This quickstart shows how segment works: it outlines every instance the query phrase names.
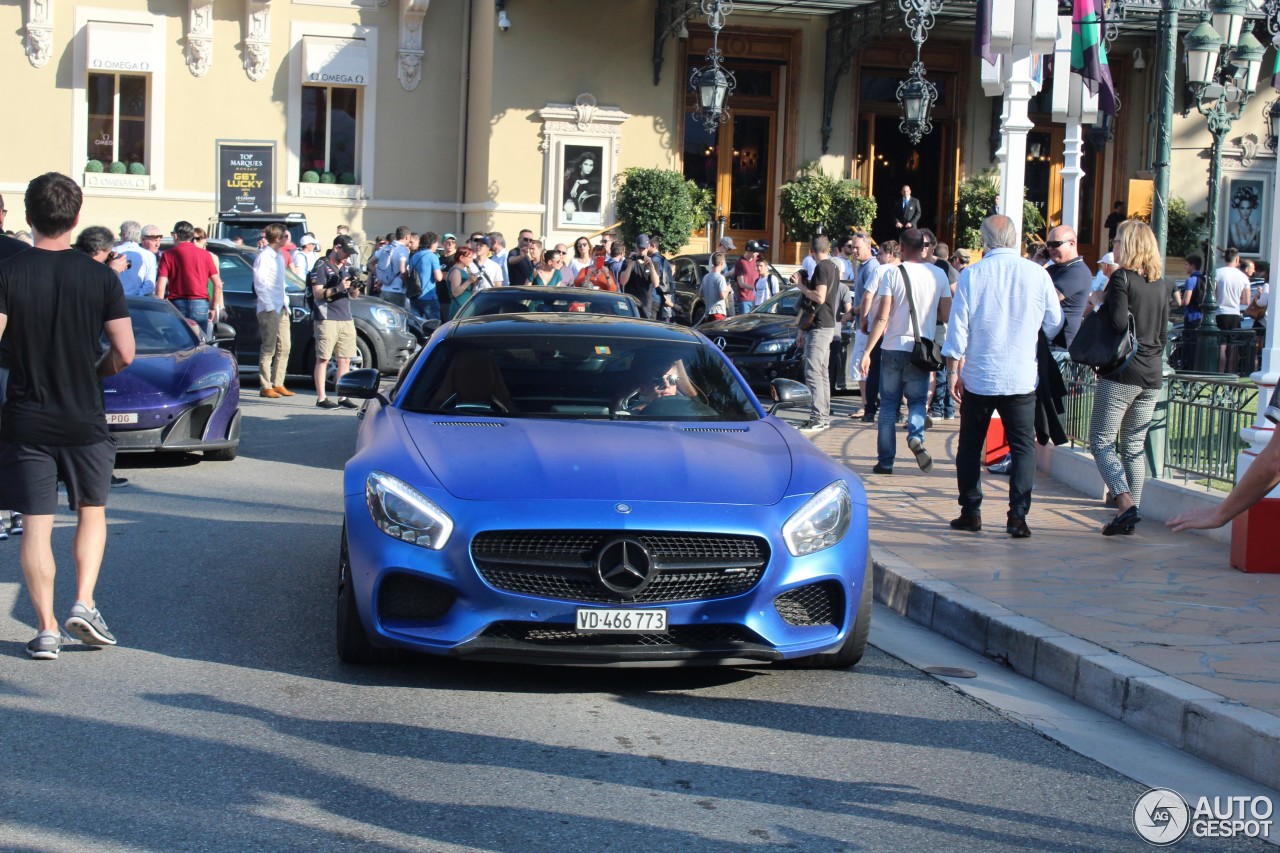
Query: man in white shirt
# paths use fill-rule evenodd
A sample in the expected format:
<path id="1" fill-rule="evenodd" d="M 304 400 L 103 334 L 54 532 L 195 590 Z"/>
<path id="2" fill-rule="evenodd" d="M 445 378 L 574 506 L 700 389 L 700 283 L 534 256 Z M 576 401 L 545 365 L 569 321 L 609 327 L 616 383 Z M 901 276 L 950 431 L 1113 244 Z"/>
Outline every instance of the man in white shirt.
<path id="1" fill-rule="evenodd" d="M 286 288 L 285 262 L 279 251 L 288 238 L 288 231 L 282 223 L 271 223 L 263 231 L 267 244 L 255 257 L 253 277 L 257 301 L 257 315 L 260 334 L 260 359 L 259 364 L 260 396 L 270 398 L 294 396 L 284 385 L 291 346 L 291 319 Z"/>
<path id="2" fill-rule="evenodd" d="M 879 391 L 881 399 L 878 420 L 877 462 L 872 471 L 877 474 L 892 474 L 896 451 L 896 414 L 903 396 L 907 403 L 908 445 L 922 471 L 932 470 L 932 458 L 923 445 L 930 373 L 912 363 L 911 357 L 917 338 L 934 340 L 936 326 L 945 323 L 951 307 L 951 297 L 947 278 L 941 270 L 925 260 L 925 236 L 919 229 L 909 228 L 899 236 L 902 264 L 887 268 L 879 283 L 869 326 L 868 351 L 883 339 Z M 870 354 L 864 351 L 860 367 L 864 374 L 870 370 Z"/>
<path id="3" fill-rule="evenodd" d="M 292 270 L 305 281 L 321 256 L 316 237 L 311 233 L 305 233 L 301 239 L 299 249 L 292 254 Z"/>
<path id="4" fill-rule="evenodd" d="M 486 234 L 477 232 L 471 236 L 470 241 L 475 253 L 475 257 L 468 269 L 475 282 L 473 287 L 476 291 L 492 287 L 504 286 L 505 278 L 503 271 L 491 256 L 493 244 L 491 238 Z"/>
<path id="5" fill-rule="evenodd" d="M 120 242 L 115 246 L 115 251 L 129 260 L 130 264 L 129 268 L 118 274 L 126 296 L 151 296 L 155 295 L 157 272 L 157 257 L 155 253 L 141 246 L 142 229 L 139 223 L 129 219 L 120 225 Z M 159 240 L 154 240 L 151 245 L 157 245 Z"/>
<path id="6" fill-rule="evenodd" d="M 981 231 L 985 252 L 981 261 L 965 269 L 959 277 L 943 352 L 948 361 L 950 394 L 961 403 L 961 420 L 956 459 L 961 515 L 950 522 L 952 529 L 972 531 L 981 530 L 981 454 L 992 412 L 999 412 L 1011 453 L 1011 475 L 1006 532 L 1016 539 L 1031 536 L 1026 523 L 1035 476 L 1034 429 L 1036 398 L 1038 332 L 1043 331 L 1050 340 L 1062 328 L 1064 316 L 1051 279 L 1043 267 L 1018 255 L 1019 231 L 1007 216 L 995 215 L 984 220 Z"/>
<path id="7" fill-rule="evenodd" d="M 1224 330 L 1240 329 L 1242 311 L 1250 302 L 1250 284 L 1248 276 L 1240 270 L 1239 250 L 1230 246 L 1223 252 L 1224 266 L 1218 268 L 1215 274 L 1217 308 L 1216 319 L 1218 328 Z"/>

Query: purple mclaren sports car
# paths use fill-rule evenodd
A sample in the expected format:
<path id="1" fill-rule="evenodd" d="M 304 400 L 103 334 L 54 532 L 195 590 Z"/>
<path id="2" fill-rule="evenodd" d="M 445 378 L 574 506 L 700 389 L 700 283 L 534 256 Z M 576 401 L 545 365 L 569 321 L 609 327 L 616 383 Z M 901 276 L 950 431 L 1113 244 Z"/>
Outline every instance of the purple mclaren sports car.
<path id="1" fill-rule="evenodd" d="M 107 422 L 120 452 L 172 452 L 203 451 L 206 458 L 228 462 L 236 457 L 240 436 L 239 382 L 236 362 L 232 353 L 201 341 L 200 336 L 168 301 L 147 297 L 130 297 L 128 301 L 136 344 L 136 360 L 124 371 L 103 381 Z M 221 324 L 215 329 L 214 344 L 227 343 L 235 337 L 231 328 Z"/>

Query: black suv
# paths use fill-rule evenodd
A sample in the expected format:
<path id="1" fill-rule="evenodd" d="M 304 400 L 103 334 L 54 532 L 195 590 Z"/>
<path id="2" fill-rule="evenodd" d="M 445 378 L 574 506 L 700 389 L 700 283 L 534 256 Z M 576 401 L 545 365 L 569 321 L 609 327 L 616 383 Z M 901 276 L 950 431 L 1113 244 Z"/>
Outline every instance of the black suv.
<path id="1" fill-rule="evenodd" d="M 351 303 L 356 327 L 358 355 L 352 359 L 352 367 L 376 368 L 383 374 L 396 374 L 420 346 L 420 341 L 426 333 L 419 322 L 403 309 L 378 298 L 362 295 Z M 232 349 L 238 360 L 241 372 L 256 372 L 259 358 L 260 338 L 257 320 L 257 298 L 253 288 L 253 262 L 259 250 L 210 239 L 206 248 L 214 255 L 223 284 L 223 297 L 228 323 L 236 329 L 236 337 Z M 315 361 L 314 333 L 311 312 L 305 299 L 305 284 L 295 273 L 286 270 L 291 320 L 291 349 L 287 373 L 310 377 Z M 172 245 L 167 240 L 162 249 Z"/>
<path id="2" fill-rule="evenodd" d="M 300 239 L 309 230 L 305 214 L 299 213 L 267 212 L 224 212 L 209 220 L 208 234 L 211 239 L 225 240 L 231 242 L 234 237 L 239 236 L 246 247 L 256 249 L 261 229 L 272 223 L 283 223 L 288 228 L 292 244 L 301 246 Z"/>

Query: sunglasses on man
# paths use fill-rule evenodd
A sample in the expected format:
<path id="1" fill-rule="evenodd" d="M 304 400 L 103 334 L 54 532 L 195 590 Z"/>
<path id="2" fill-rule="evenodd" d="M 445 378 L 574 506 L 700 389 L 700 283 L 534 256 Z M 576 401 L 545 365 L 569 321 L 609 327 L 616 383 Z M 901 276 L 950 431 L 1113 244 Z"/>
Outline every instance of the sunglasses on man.
<path id="1" fill-rule="evenodd" d="M 1056 249 L 1061 247 L 1061 246 L 1076 242 L 1073 240 L 1060 240 L 1058 241 L 1047 241 L 1045 245 L 1050 249 Z"/>

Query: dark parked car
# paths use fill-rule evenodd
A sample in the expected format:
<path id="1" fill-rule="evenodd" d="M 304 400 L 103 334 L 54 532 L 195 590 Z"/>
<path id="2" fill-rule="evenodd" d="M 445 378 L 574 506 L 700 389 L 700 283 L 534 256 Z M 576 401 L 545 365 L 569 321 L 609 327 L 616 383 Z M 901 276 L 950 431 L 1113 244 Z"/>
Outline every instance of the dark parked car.
<path id="1" fill-rule="evenodd" d="M 675 285 L 677 302 L 675 319 L 677 323 L 696 326 L 704 320 L 706 312 L 706 306 L 700 294 L 700 286 L 703 276 L 710 271 L 710 254 L 680 255 L 670 259 L 673 269 L 673 277 Z M 740 255 L 726 255 L 725 277 L 731 288 L 735 283 L 734 268 Z M 780 276 L 775 275 L 774 289 L 778 290 L 786 286 Z M 731 313 L 733 309 L 731 296 L 728 307 Z"/>
<path id="2" fill-rule="evenodd" d="M 240 434 L 239 383 L 234 356 L 217 346 L 203 343 L 193 328 L 169 302 L 147 297 L 127 298 L 136 346 L 136 358 L 127 369 L 103 380 L 106 419 L 118 452 L 170 452 L 203 451 L 206 459 L 229 461 L 236 457 Z M 229 344 L 235 331 L 221 323 L 215 329 L 214 343 Z"/>
<path id="3" fill-rule="evenodd" d="M 291 242 L 298 246 L 302 237 L 308 230 L 307 218 L 301 213 L 267 212 L 224 212 L 210 219 L 208 227 L 209 238 L 231 242 L 233 237 L 239 236 L 248 248 L 256 248 L 261 230 L 268 225 L 274 223 L 284 223 L 289 231 Z"/>
<path id="4" fill-rule="evenodd" d="M 377 368 L 382 374 L 396 374 L 418 348 L 425 336 L 420 323 L 403 309 L 378 298 L 363 295 L 351 302 L 356 326 L 358 355 L 352 361 L 352 367 Z M 258 250 L 211 239 L 206 246 L 216 259 L 224 288 L 224 301 L 228 323 L 236 329 L 236 336 L 232 349 L 238 359 L 241 372 L 256 371 L 260 346 L 255 293 L 253 287 L 253 263 Z M 305 283 L 291 271 L 287 271 L 291 324 L 291 349 L 288 373 L 310 377 L 315 358 L 314 337 L 311 311 L 305 299 Z"/>
<path id="5" fill-rule="evenodd" d="M 633 317 L 641 317 L 637 301 L 627 294 L 572 287 L 518 286 L 485 289 L 475 294 L 458 313 L 458 319 L 495 314 L 571 312 Z"/>
<path id="6" fill-rule="evenodd" d="M 790 288 L 768 300 L 748 314 L 729 317 L 721 321 L 705 323 L 697 328 L 721 348 L 754 390 L 766 390 L 774 379 L 783 378 L 804 381 L 803 353 L 795 345 L 798 328 L 798 306 L 802 295 L 798 289 Z"/>

